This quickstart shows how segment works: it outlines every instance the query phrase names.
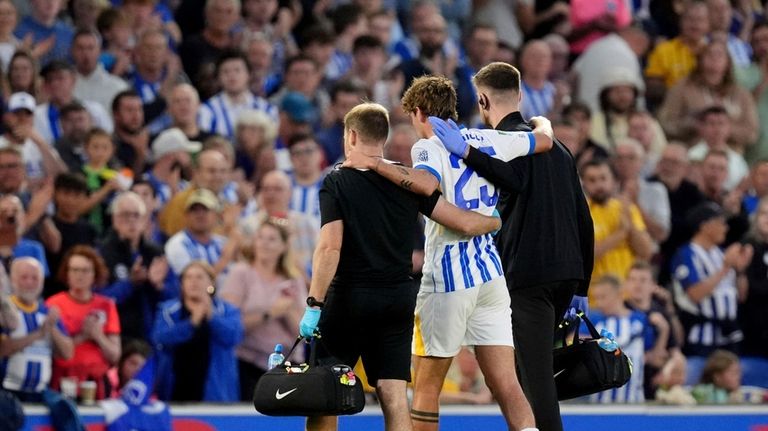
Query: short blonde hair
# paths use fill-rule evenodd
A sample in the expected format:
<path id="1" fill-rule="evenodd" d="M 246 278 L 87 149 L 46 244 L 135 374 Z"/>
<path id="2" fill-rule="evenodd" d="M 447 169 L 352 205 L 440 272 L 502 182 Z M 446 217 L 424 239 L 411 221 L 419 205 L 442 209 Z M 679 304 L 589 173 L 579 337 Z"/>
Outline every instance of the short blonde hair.
<path id="1" fill-rule="evenodd" d="M 361 136 L 361 141 L 373 144 L 385 144 L 389 133 L 389 116 L 386 108 L 379 104 L 367 102 L 356 106 L 347 113 L 344 118 L 344 123 L 345 133 L 350 130 L 356 131 Z"/>
<path id="2" fill-rule="evenodd" d="M 264 134 L 264 139 L 268 144 L 272 144 L 277 137 L 277 128 L 274 120 L 269 117 L 266 113 L 253 109 L 247 109 L 239 115 L 236 121 L 236 129 L 235 134 L 237 139 L 239 127 L 257 127 L 262 129 Z"/>

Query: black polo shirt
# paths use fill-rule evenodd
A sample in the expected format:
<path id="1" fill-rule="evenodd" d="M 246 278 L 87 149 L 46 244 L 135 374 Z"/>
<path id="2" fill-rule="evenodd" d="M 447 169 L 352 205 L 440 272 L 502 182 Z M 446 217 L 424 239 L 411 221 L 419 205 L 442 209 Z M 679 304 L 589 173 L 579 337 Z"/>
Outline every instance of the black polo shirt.
<path id="1" fill-rule="evenodd" d="M 418 222 L 418 212 L 430 216 L 441 193 L 435 192 L 431 197 L 423 197 L 403 189 L 374 172 L 337 167 L 325 177 L 319 196 L 322 225 L 341 219 L 344 226 L 341 253 L 336 275 L 333 281 L 334 286 L 346 286 L 385 287 L 409 281 L 412 263 L 413 242 L 411 238 Z"/>

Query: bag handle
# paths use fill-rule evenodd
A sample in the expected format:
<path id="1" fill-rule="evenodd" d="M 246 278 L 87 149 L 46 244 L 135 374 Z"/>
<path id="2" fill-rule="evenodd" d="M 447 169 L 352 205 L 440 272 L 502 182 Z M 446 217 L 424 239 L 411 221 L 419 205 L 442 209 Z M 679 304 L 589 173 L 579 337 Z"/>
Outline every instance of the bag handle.
<path id="1" fill-rule="evenodd" d="M 289 350 L 287 354 L 284 355 L 284 359 L 283 360 L 279 366 L 281 367 L 285 366 L 285 364 L 292 355 L 294 351 L 304 338 L 300 336 L 298 336 L 290 350 Z"/>
<path id="2" fill-rule="evenodd" d="M 576 328 L 575 337 L 575 343 L 579 341 L 578 332 L 581 322 L 584 322 L 589 332 L 592 339 L 597 339 L 601 338 L 599 333 L 593 324 L 582 310 L 577 310 L 576 315 L 577 323 L 575 327 Z M 563 346 L 567 345 L 566 340 L 568 331 L 564 329 L 570 324 L 567 320 L 563 320 L 563 322 L 559 325 L 559 329 L 563 329 Z"/>
<path id="3" fill-rule="evenodd" d="M 309 360 L 308 362 L 309 366 L 316 366 L 316 355 L 317 347 L 316 343 L 320 341 L 320 335 L 318 334 L 309 341 L 308 341 L 310 353 Z M 286 355 L 284 355 L 284 359 L 279 366 L 281 367 L 285 366 L 285 364 L 292 355 L 294 351 L 298 346 L 305 338 L 299 335 L 296 339 L 293 345 Z"/>

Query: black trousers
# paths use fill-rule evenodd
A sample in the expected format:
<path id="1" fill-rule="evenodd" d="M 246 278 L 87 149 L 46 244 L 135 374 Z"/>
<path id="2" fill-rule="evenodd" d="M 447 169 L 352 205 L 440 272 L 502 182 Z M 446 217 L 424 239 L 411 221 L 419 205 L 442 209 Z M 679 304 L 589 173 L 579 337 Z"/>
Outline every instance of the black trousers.
<path id="1" fill-rule="evenodd" d="M 532 408 L 539 431 L 563 431 L 553 372 L 553 357 L 554 333 L 570 303 L 578 285 L 577 280 L 568 280 L 538 285 L 519 287 L 510 291 L 512 315 L 513 333 L 519 379 L 523 390 Z"/>

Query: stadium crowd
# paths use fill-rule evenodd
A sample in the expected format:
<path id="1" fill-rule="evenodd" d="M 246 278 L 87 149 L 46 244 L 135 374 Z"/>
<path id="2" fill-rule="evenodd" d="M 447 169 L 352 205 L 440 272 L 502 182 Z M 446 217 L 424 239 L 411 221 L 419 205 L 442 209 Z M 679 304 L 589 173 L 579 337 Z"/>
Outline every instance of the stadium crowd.
<path id="1" fill-rule="evenodd" d="M 25 400 L 51 402 L 48 389 L 61 390 L 62 378 L 97 381 L 97 400 L 114 396 L 153 351 L 159 366 L 156 394 L 165 401 L 248 401 L 276 343 L 291 345 L 304 309 L 312 257 L 320 226 L 318 194 L 325 173 L 344 158 L 342 121 L 347 111 L 365 99 L 388 107 L 393 122 L 386 157 L 410 166 L 410 148 L 418 139 L 399 100 L 414 78 L 430 73 L 451 78 L 457 90 L 459 122 L 479 125 L 471 75 L 489 62 L 505 61 L 521 69 L 522 116 L 546 116 L 553 121 L 555 135 L 576 158 L 595 226 L 595 262 L 589 314 L 598 327 L 609 329 L 634 362 L 635 375 L 625 388 L 591 397 L 592 402 L 760 402 L 740 386 L 766 386 L 768 363 L 768 20 L 760 0 L 115 0 L 0 0 L 0 64 L 2 68 L 0 162 L 0 242 L 2 301 L 0 351 L 2 387 Z M 461 352 L 445 386 L 444 402 L 490 403 L 470 350 Z M 413 274 L 417 283 L 423 260 L 423 232 L 414 232 Z"/>

